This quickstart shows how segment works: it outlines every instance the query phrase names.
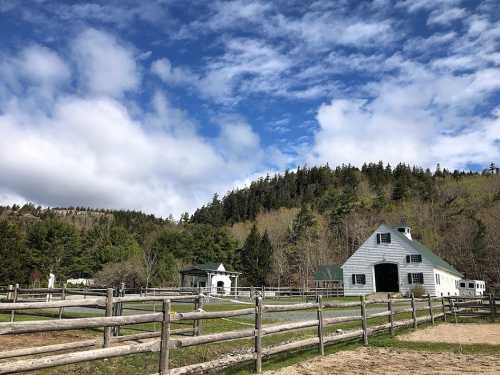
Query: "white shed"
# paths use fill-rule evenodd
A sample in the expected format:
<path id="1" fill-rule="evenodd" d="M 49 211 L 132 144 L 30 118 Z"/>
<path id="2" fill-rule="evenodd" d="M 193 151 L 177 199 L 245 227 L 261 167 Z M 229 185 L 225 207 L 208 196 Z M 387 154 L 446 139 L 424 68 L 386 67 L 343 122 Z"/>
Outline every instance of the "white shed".
<path id="1" fill-rule="evenodd" d="M 405 294 L 409 294 L 415 287 L 420 286 L 424 288 L 426 293 L 435 296 L 459 295 L 458 284 L 463 276 L 456 269 L 423 245 L 412 239 L 410 227 L 402 226 L 395 228 L 382 224 L 377 229 L 342 266 L 344 283 L 344 295 L 348 296 L 365 295 L 377 292 L 389 292 Z"/>
<path id="2" fill-rule="evenodd" d="M 180 271 L 181 275 L 181 287 L 190 287 L 203 289 L 207 294 L 219 294 L 226 295 L 231 294 L 231 286 L 237 291 L 239 272 L 227 271 L 222 263 L 206 263 L 204 264 L 196 264 L 188 267 Z"/>

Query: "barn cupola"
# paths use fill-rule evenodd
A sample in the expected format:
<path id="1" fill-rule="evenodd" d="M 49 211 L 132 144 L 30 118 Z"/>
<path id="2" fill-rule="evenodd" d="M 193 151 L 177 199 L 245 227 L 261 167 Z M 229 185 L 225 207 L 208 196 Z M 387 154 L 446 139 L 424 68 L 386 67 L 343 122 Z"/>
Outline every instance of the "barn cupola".
<path id="1" fill-rule="evenodd" d="M 406 236 L 409 240 L 412 240 L 411 231 L 411 230 L 409 226 L 400 226 L 396 228 L 398 231 L 399 232 Z"/>

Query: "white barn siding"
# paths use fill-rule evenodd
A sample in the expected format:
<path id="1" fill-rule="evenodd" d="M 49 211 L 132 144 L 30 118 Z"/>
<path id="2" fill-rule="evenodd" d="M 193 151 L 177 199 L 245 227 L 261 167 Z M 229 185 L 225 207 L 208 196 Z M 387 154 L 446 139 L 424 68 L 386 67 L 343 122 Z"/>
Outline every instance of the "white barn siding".
<path id="1" fill-rule="evenodd" d="M 461 278 L 457 276 L 453 275 L 446 271 L 435 268 L 434 271 L 434 276 L 436 280 L 436 274 L 439 275 L 439 279 L 440 283 L 436 284 L 435 288 L 436 296 L 447 296 L 451 295 L 455 296 L 459 294 L 459 290 L 457 287 L 457 282 L 459 282 Z"/>
<path id="2" fill-rule="evenodd" d="M 410 246 L 405 242 L 391 234 L 391 244 L 377 244 L 376 234 L 390 232 L 382 226 L 372 234 L 350 258 L 342 265 L 344 278 L 344 295 L 349 296 L 365 295 L 376 292 L 374 265 L 380 263 L 394 263 L 398 265 L 399 283 L 399 289 L 400 293 L 405 294 L 418 284 L 408 284 L 407 273 L 423 273 L 424 281 L 423 288 L 432 295 L 436 295 L 434 280 L 434 265 L 422 256 L 422 263 L 406 263 L 406 255 L 416 254 L 420 254 L 417 250 Z M 366 274 L 366 285 L 352 285 L 352 274 Z"/>

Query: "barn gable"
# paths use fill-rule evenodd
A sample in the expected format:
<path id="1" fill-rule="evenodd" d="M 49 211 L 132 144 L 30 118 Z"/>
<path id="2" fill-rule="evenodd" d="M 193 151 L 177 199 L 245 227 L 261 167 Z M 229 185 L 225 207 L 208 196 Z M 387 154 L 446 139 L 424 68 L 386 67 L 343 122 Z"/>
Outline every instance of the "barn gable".
<path id="1" fill-rule="evenodd" d="M 342 266 L 344 277 L 344 289 L 346 295 L 364 295 L 379 291 L 398 291 L 402 293 L 409 293 L 416 285 L 421 284 L 427 292 L 435 295 L 443 292 L 442 286 L 438 286 L 441 276 L 436 276 L 436 273 L 441 273 L 447 286 L 453 284 L 450 288 L 454 286 L 455 279 L 462 277 L 459 272 L 424 246 L 416 241 L 411 240 L 411 235 L 405 229 L 403 233 L 383 223 L 377 229 Z"/>

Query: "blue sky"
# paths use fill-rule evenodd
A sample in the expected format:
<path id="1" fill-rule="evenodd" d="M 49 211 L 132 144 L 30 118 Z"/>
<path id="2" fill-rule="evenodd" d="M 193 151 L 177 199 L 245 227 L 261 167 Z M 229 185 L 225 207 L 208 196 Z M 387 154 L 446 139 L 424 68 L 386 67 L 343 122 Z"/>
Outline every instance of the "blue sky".
<path id="1" fill-rule="evenodd" d="M 166 0 L 136 1 L 0 1 L 0 203 L 29 202 L 52 206 L 80 206 L 139 209 L 163 216 L 190 211 L 208 200 L 214 192 L 222 193 L 262 175 L 302 165 L 351 163 L 360 166 L 364 161 L 404 162 L 432 168 L 438 163 L 451 169 L 476 168 L 500 159 L 500 5 L 498 1 L 424 0 L 400 1 L 194 1 Z"/>

